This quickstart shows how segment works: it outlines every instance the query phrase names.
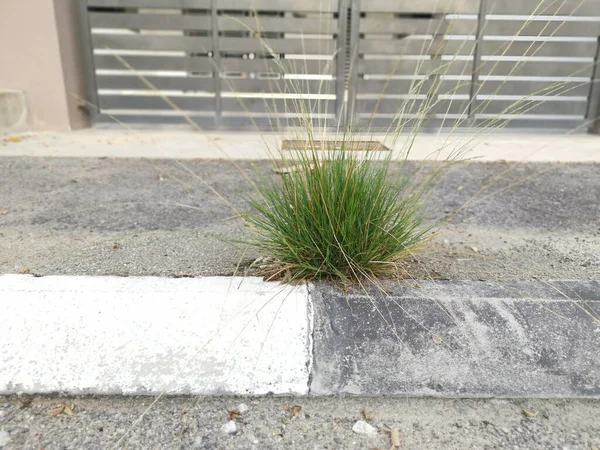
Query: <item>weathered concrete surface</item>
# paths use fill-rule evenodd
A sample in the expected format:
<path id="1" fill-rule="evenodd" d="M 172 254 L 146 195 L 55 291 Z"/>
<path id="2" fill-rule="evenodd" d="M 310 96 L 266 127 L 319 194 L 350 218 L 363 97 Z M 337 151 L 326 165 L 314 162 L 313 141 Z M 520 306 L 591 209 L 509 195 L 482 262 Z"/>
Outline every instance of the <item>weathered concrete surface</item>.
<path id="1" fill-rule="evenodd" d="M 66 392 L 73 394 L 188 394 L 239 395 L 276 393 L 281 394 L 307 394 L 310 362 L 308 300 L 306 287 L 267 283 L 255 278 L 211 278 L 177 279 L 149 277 L 87 277 L 0 275 L 0 356 L 0 393 L 43 393 Z"/>
<path id="2" fill-rule="evenodd" d="M 373 435 L 358 435 L 351 430 L 357 420 L 363 420 L 363 410 L 374 426 L 399 429 L 402 450 L 478 449 L 587 450 L 600 447 L 600 402 L 576 400 L 461 400 L 439 399 L 339 397 L 315 398 L 264 397 L 255 399 L 180 397 L 163 397 L 149 409 L 152 397 L 104 397 L 96 398 L 34 397 L 30 404 L 27 397 L 0 397 L 0 437 L 5 439 L 5 450 L 29 449 L 64 450 L 125 448 L 130 450 L 165 449 L 313 450 L 341 450 L 390 449 L 390 436 L 383 432 Z M 238 431 L 235 435 L 224 435 L 219 429 L 228 419 L 227 411 L 236 408 L 243 401 L 250 409 L 236 420 Z M 72 416 L 47 414 L 62 403 L 74 406 Z M 303 409 L 291 420 L 290 409 L 295 404 Z M 524 410 L 533 416 L 527 417 Z"/>
<path id="3" fill-rule="evenodd" d="M 374 287 L 366 292 L 357 289 L 346 294 L 330 286 L 320 285 L 312 288 L 310 293 L 315 309 L 314 360 L 311 394 L 322 395 L 343 393 L 359 395 L 393 395 L 467 397 L 490 396 L 515 397 L 600 397 L 600 282 L 512 283 L 470 282 L 430 282 L 419 282 L 419 287 L 409 287 L 388 283 L 381 286 L 387 294 Z"/>
<path id="4" fill-rule="evenodd" d="M 18 273 L 25 268 L 34 274 L 198 276 L 225 275 L 242 272 L 258 255 L 254 249 L 234 242 L 251 238 L 249 231 L 235 216 L 235 211 L 247 209 L 246 199 L 256 195 L 252 182 L 276 179 L 270 162 L 187 161 L 181 165 L 175 161 L 129 159 L 25 158 L 0 157 L 0 263 L 0 273 Z M 600 279 L 600 166 L 593 164 L 536 164 L 470 163 L 456 167 L 445 176 L 427 201 L 426 208 L 433 219 L 456 210 L 477 194 L 476 200 L 451 221 L 407 266 L 408 275 L 414 278 L 483 279 L 491 280 L 556 279 Z M 402 168 L 394 165 L 391 176 L 401 176 Z M 497 184 L 481 194 L 476 193 L 495 180 Z"/>

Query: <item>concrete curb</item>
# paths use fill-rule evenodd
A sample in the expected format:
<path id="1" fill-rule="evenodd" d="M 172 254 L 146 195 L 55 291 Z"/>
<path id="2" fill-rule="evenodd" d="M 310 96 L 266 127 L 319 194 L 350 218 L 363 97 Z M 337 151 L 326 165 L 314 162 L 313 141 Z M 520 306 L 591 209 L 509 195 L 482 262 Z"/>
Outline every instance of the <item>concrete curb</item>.
<path id="1" fill-rule="evenodd" d="M 345 394 L 450 397 L 539 397 L 600 398 L 600 283 L 596 281 L 541 282 L 419 281 L 417 288 L 384 283 L 385 295 L 378 290 L 341 293 L 334 288 L 324 285 L 312 290 L 311 297 L 315 310 L 315 328 L 314 367 L 310 393 L 316 395 Z"/>
<path id="2" fill-rule="evenodd" d="M 268 283 L 256 278 L 205 278 L 183 279 L 139 277 L 87 277 L 2 275 L 0 279 L 0 326 L 3 336 L 0 342 L 0 394 L 65 392 L 71 394 L 254 394 L 306 394 L 308 390 L 309 367 L 311 358 L 309 345 L 310 327 L 307 288 Z"/>
<path id="3" fill-rule="evenodd" d="M 379 290 L 342 292 L 325 284 L 292 287 L 255 278 L 214 277 L 183 279 L 143 277 L 93 277 L 5 275 L 0 276 L 0 326 L 4 337 L 0 341 L 0 394 L 62 392 L 72 394 L 153 394 L 252 395 L 264 394 L 323 395 L 349 394 L 454 397 L 600 397 L 600 281 L 491 283 L 419 281 L 418 286 L 384 283 L 385 296 Z"/>

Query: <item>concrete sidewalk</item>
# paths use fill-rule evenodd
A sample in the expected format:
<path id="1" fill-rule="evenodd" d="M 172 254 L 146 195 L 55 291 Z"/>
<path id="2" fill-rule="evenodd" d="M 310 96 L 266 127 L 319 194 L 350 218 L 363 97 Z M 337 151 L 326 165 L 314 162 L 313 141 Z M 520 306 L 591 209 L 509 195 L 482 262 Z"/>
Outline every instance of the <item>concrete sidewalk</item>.
<path id="1" fill-rule="evenodd" d="M 161 131 L 151 128 L 145 130 L 112 128 L 107 130 L 97 129 L 66 133 L 37 133 L 6 137 L 0 140 L 0 156 L 25 156 L 95 158 L 104 157 L 114 158 L 188 159 L 217 159 L 262 160 L 291 154 L 280 149 L 282 139 L 296 139 L 295 133 L 221 132 L 197 132 L 169 129 Z M 395 157 L 403 157 L 410 146 L 409 160 L 445 159 L 450 152 L 458 150 L 467 152 L 464 156 L 482 161 L 546 162 L 600 162 L 600 136 L 581 134 L 517 134 L 500 131 L 492 133 L 484 131 L 478 134 L 469 134 L 457 132 L 451 134 L 421 133 L 416 138 L 409 134 L 400 136 L 395 143 L 393 137 L 380 134 L 370 134 L 356 138 L 379 141 L 393 150 Z M 335 132 L 317 134 L 317 139 L 336 139 Z"/>

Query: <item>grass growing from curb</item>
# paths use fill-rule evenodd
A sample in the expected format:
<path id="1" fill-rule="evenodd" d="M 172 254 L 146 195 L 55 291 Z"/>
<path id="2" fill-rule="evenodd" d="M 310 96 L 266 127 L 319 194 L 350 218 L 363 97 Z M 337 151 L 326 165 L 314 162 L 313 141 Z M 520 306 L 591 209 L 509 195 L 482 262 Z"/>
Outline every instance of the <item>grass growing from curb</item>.
<path id="1" fill-rule="evenodd" d="M 409 178 L 391 182 L 388 177 L 389 158 L 382 161 L 360 158 L 342 146 L 340 151 L 330 154 L 327 159 L 320 158 L 315 150 L 304 153 L 294 170 L 283 176 L 281 182 L 261 186 L 259 200 L 250 200 L 254 213 L 245 217 L 260 238 L 253 244 L 271 258 L 262 268 L 269 278 L 282 277 L 290 280 L 330 278 L 345 282 L 357 281 L 364 278 L 392 277 L 399 273 L 401 260 L 424 241 L 431 227 L 424 226 L 418 194 L 410 195 Z"/>

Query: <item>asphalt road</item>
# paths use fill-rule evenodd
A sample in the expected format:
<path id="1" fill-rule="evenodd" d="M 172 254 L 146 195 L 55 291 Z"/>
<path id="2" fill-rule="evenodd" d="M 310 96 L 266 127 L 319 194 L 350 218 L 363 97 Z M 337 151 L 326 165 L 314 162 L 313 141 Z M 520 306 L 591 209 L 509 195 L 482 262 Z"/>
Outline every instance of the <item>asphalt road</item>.
<path id="1" fill-rule="evenodd" d="M 246 200 L 256 195 L 254 184 L 278 178 L 269 162 L 189 161 L 182 163 L 164 160 L 3 157 L 0 161 L 0 271 L 6 273 L 118 275 L 152 275 L 175 276 L 228 275 L 241 271 L 259 256 L 253 248 L 237 242 L 251 240 L 252 236 L 236 216 L 236 212 L 247 208 Z M 600 271 L 600 166 L 596 164 L 544 164 L 466 163 L 454 167 L 438 184 L 426 201 L 425 210 L 431 219 L 440 218 L 470 202 L 449 224 L 445 225 L 409 266 L 409 274 L 416 278 L 515 280 L 536 278 L 559 279 L 598 279 Z M 408 167 L 392 166 L 391 177 L 400 177 Z"/>

